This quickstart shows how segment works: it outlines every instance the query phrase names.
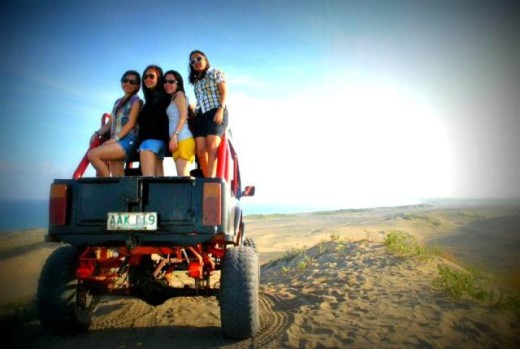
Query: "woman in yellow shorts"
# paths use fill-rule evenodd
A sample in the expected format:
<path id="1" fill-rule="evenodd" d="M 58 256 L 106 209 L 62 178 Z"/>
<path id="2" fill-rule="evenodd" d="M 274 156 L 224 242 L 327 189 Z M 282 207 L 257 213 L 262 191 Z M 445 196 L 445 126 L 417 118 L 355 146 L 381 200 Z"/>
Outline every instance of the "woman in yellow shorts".
<path id="1" fill-rule="evenodd" d="M 189 176 L 190 164 L 194 163 L 195 155 L 195 142 L 193 136 L 188 127 L 187 121 L 188 113 L 188 102 L 185 93 L 182 76 L 176 71 L 170 70 L 165 73 L 164 78 L 164 89 L 167 94 L 171 96 L 171 102 L 166 110 L 169 121 L 169 131 L 170 137 L 169 148 L 172 153 L 172 157 L 175 163 L 178 176 Z"/>

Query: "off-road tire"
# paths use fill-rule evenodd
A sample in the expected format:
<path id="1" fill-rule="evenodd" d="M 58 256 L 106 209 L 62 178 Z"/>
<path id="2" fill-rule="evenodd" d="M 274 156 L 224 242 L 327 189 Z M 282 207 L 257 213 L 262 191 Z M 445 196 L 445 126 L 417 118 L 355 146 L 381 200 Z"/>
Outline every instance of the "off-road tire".
<path id="1" fill-rule="evenodd" d="M 253 248 L 256 254 L 259 256 L 259 253 L 258 248 L 254 239 L 250 237 L 246 237 L 243 242 L 243 246 L 247 246 Z M 258 267 L 258 278 L 260 278 L 261 273 L 260 262 L 259 260 Z M 260 283 L 260 280 L 259 281 Z"/>
<path id="2" fill-rule="evenodd" d="M 36 305 L 39 317 L 43 328 L 52 335 L 64 336 L 77 334 L 87 330 L 91 324 L 91 317 L 93 302 L 88 302 L 87 306 L 80 306 L 77 300 L 78 288 L 78 282 L 76 275 L 80 250 L 73 246 L 63 246 L 54 251 L 47 259 L 43 267 L 39 280 L 36 301 Z M 81 289 L 84 296 L 87 290 Z"/>
<path id="3" fill-rule="evenodd" d="M 254 336 L 258 331 L 260 327 L 258 298 L 259 286 L 259 278 L 258 255 L 252 247 L 246 246 L 229 247 L 224 257 L 222 265 L 221 278 L 221 287 L 219 297 L 222 333 L 225 337 L 239 339 L 244 339 Z"/>
<path id="4" fill-rule="evenodd" d="M 250 237 L 247 237 L 244 239 L 243 246 L 247 246 L 253 248 L 256 253 L 258 254 L 258 248 L 254 239 Z"/>

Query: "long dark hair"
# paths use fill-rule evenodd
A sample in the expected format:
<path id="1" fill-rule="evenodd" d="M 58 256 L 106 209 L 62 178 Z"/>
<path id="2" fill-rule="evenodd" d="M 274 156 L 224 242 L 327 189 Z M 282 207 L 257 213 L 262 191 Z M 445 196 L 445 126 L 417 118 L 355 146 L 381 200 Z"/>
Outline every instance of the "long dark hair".
<path id="1" fill-rule="evenodd" d="M 164 77 L 165 77 L 169 74 L 172 74 L 175 78 L 177 81 L 177 91 L 183 91 L 181 92 L 186 93 L 185 91 L 183 79 L 180 73 L 174 70 L 169 70 L 164 73 Z"/>
<path id="2" fill-rule="evenodd" d="M 202 51 L 198 50 L 193 50 L 189 55 L 189 82 L 192 84 L 196 83 L 195 82 L 204 78 L 208 69 L 210 68 L 210 63 L 206 55 Z M 190 62 L 191 60 L 191 56 L 194 54 L 199 54 L 204 57 L 206 61 L 206 65 L 205 69 L 201 72 L 198 72 L 193 69 L 193 67 Z"/>
<path id="3" fill-rule="evenodd" d="M 185 94 L 186 94 L 184 86 L 184 84 L 182 76 L 178 72 L 173 70 L 170 70 L 164 73 L 165 78 L 167 74 L 173 74 L 178 83 L 177 84 L 177 91 L 181 91 Z M 192 107 L 188 104 L 187 112 L 188 114 L 188 119 L 191 119 L 195 117 L 195 112 Z"/>
<path id="4" fill-rule="evenodd" d="M 157 84 L 154 90 L 150 89 L 144 83 L 142 87 L 145 101 L 152 101 L 157 98 L 163 97 L 165 94 L 163 86 L 164 79 L 163 70 L 159 66 L 155 65 L 150 65 L 145 68 L 143 75 L 144 78 L 148 70 L 154 70 L 157 75 Z"/>

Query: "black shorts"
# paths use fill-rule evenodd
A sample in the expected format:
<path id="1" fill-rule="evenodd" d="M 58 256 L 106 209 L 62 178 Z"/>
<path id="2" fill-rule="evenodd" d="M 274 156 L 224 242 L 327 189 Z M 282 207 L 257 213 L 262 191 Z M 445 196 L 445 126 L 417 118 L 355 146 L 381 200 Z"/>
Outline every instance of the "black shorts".
<path id="1" fill-rule="evenodd" d="M 189 121 L 189 126 L 194 138 L 201 137 L 205 137 L 209 135 L 217 135 L 222 137 L 224 134 L 228 124 L 228 113 L 227 109 L 224 109 L 223 120 L 221 124 L 217 125 L 214 121 L 214 116 L 218 108 L 215 108 L 201 114 L 197 113 L 196 117 L 190 120 Z"/>

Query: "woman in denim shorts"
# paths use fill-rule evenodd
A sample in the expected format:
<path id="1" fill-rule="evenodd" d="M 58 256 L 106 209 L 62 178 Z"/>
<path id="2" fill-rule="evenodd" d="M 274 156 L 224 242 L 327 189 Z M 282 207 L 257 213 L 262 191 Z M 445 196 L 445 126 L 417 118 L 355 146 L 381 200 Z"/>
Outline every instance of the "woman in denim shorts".
<path id="1" fill-rule="evenodd" d="M 197 156 L 200 165 L 205 177 L 215 177 L 217 170 L 217 161 L 218 149 L 227 127 L 228 121 L 228 115 L 226 104 L 227 88 L 225 74 L 220 70 L 211 68 L 209 61 L 204 53 L 198 50 L 190 52 L 190 70 L 189 81 L 194 86 L 194 90 L 197 101 L 197 115 L 190 124 L 195 139 Z"/>
<path id="2" fill-rule="evenodd" d="M 89 151 L 88 156 L 89 161 L 97 171 L 97 176 L 104 177 L 124 175 L 124 162 L 129 160 L 135 153 L 137 148 L 138 143 L 136 125 L 137 119 L 142 105 L 142 101 L 137 94 L 140 88 L 140 76 L 138 72 L 131 70 L 124 73 L 121 79 L 121 85 L 124 92 L 124 96 L 116 100 L 112 112 L 109 122 L 96 131 L 91 138 L 91 143 L 95 137 L 106 138 L 110 135 L 110 139 L 105 142 L 100 146 Z"/>
<path id="3" fill-rule="evenodd" d="M 163 85 L 163 72 L 161 68 L 154 65 L 149 65 L 145 70 L 143 74 L 143 92 L 145 99 L 145 103 L 138 118 L 139 132 L 141 143 L 138 150 L 139 151 L 142 175 L 145 176 L 164 176 L 163 161 L 169 140 L 168 127 L 168 117 L 166 113 L 166 109 L 170 101 L 169 96 L 164 92 Z"/>

